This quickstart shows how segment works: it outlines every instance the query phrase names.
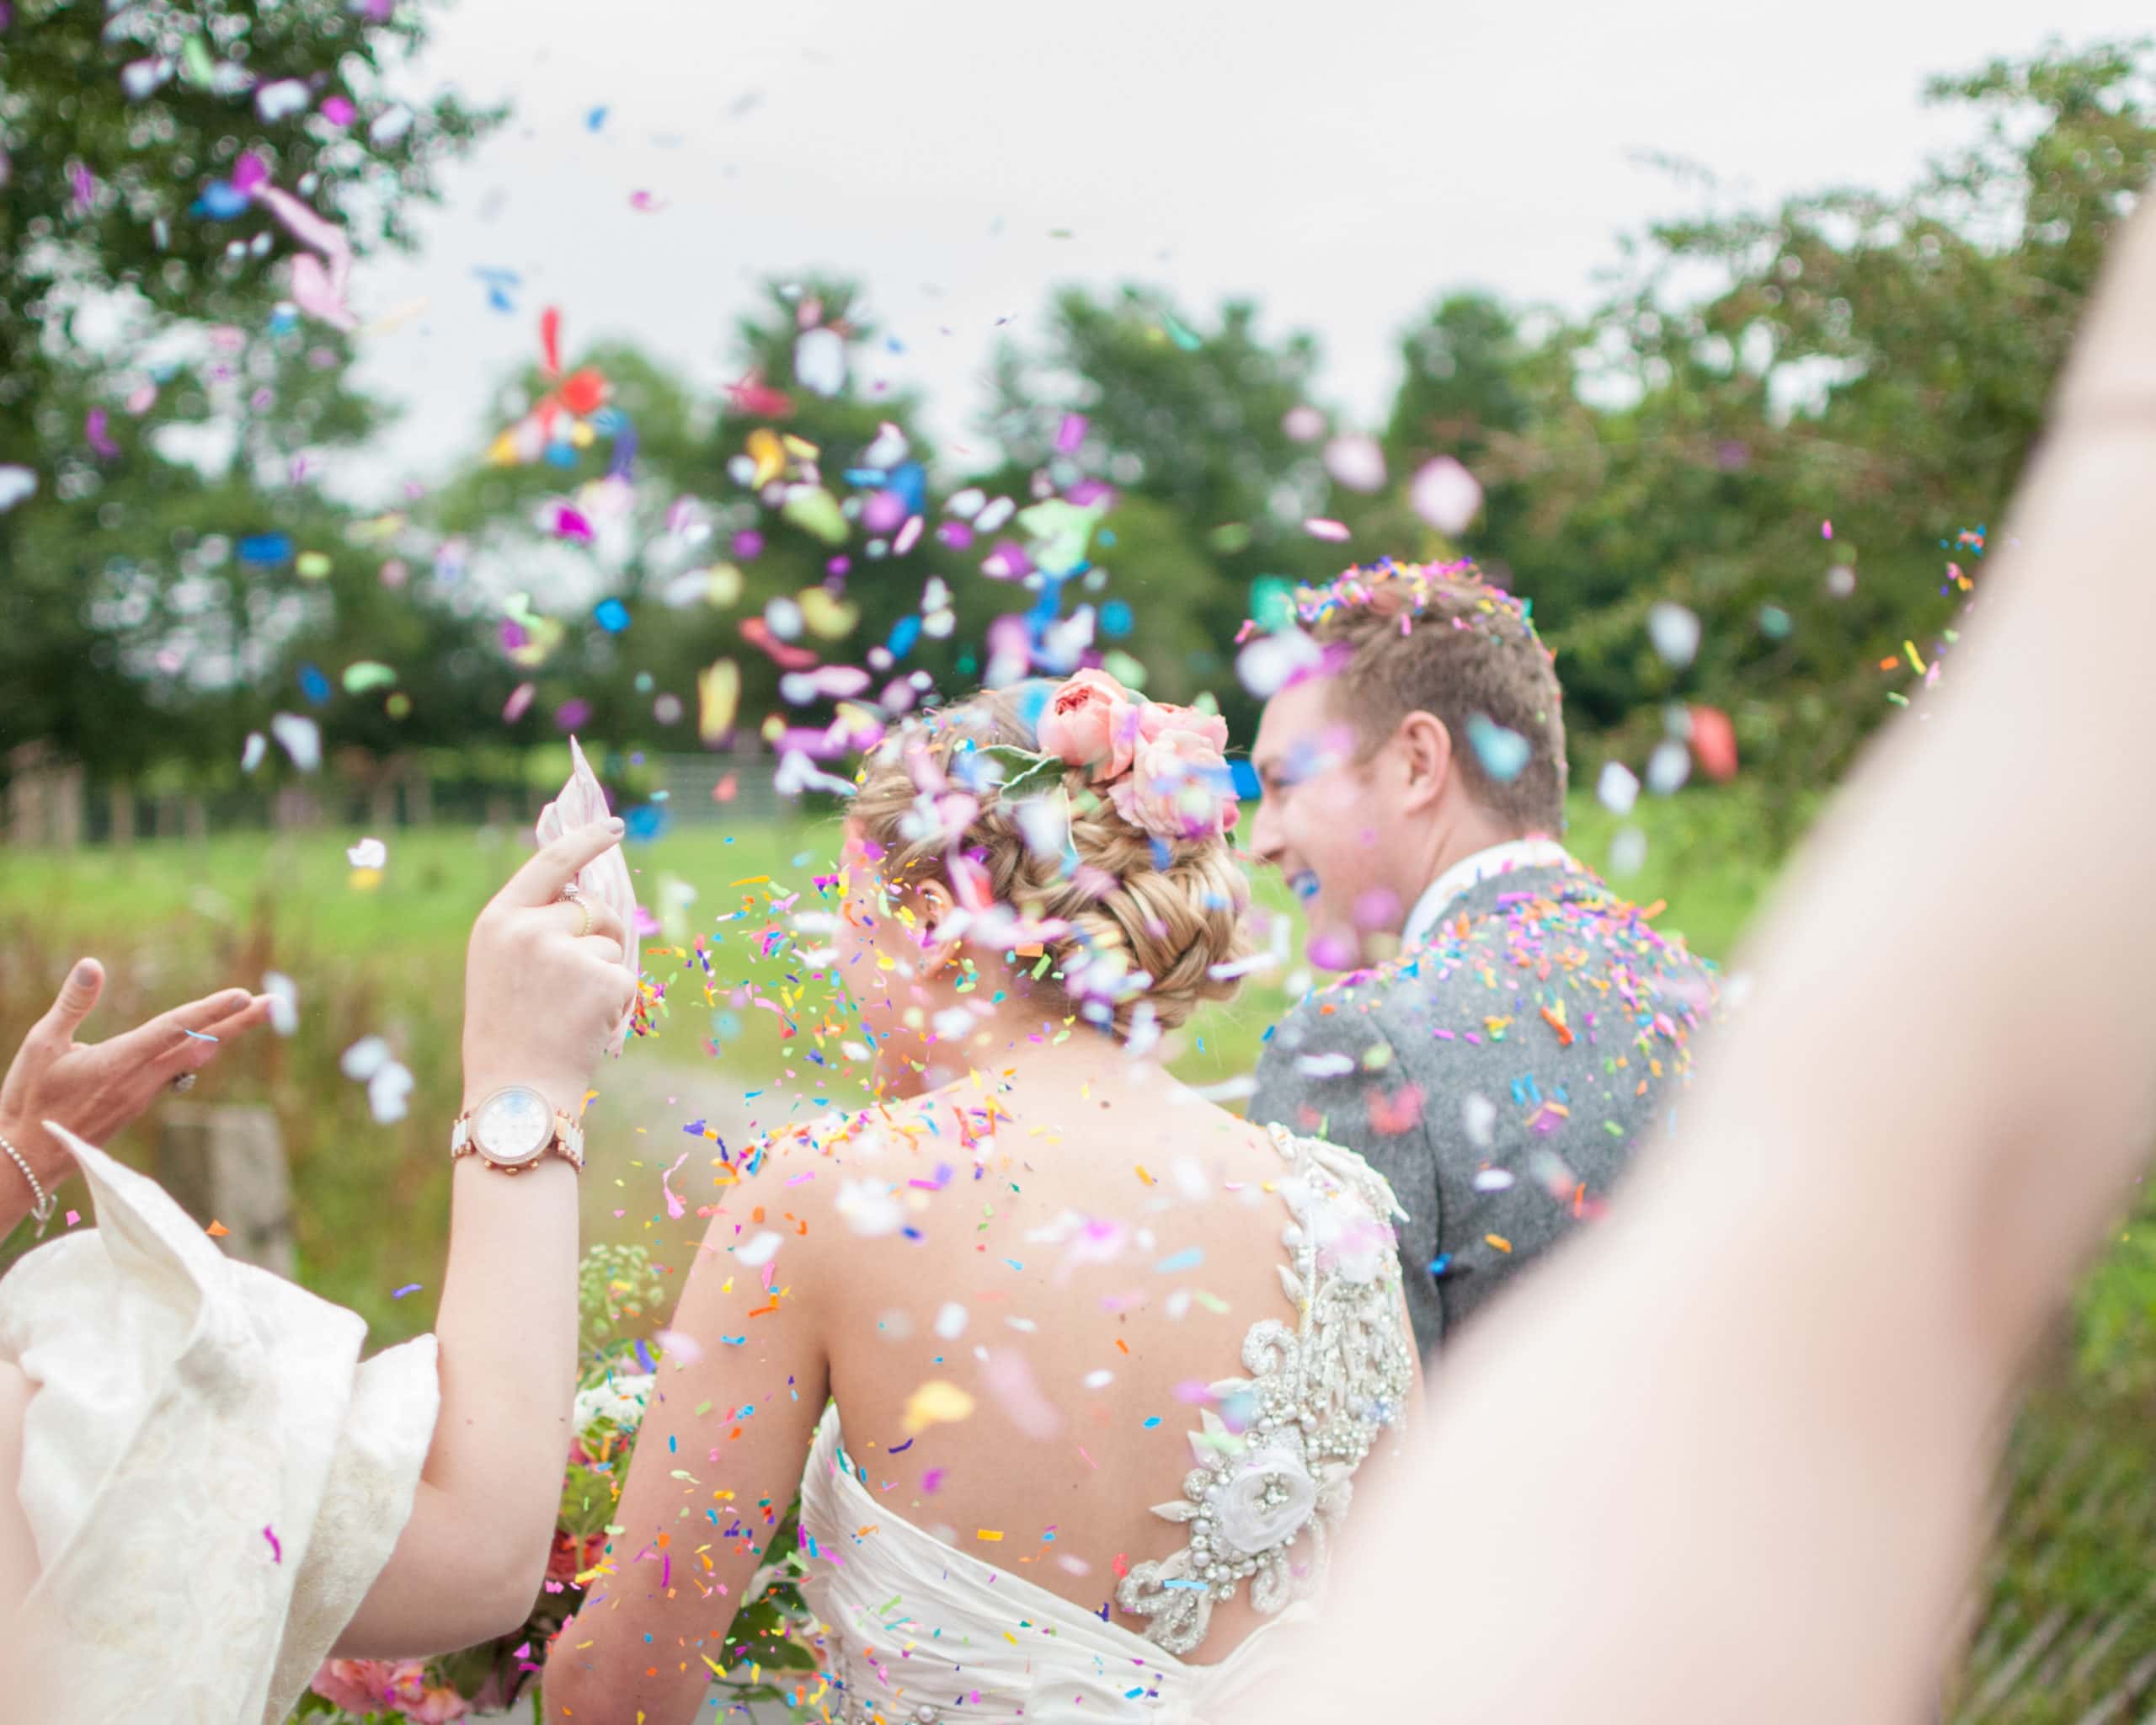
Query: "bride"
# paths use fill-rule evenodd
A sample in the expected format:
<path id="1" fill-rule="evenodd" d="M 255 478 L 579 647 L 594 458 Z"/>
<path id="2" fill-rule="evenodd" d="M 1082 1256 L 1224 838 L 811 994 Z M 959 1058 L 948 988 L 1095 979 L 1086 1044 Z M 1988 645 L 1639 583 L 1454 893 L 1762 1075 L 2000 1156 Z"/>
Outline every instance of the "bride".
<path id="1" fill-rule="evenodd" d="M 1153 1058 L 1160 1029 L 1232 990 L 1246 891 L 1224 835 L 1232 822 L 1219 719 L 1140 701 L 1101 672 L 979 696 L 899 731 L 868 763 L 847 825 L 840 963 L 875 1051 L 875 1104 L 780 1136 L 714 1165 L 713 1219 L 683 1294 L 600 1579 L 552 1651 L 544 1686 L 552 1718 L 686 1721 L 713 1673 L 757 1657 L 728 1633 L 797 1488 L 809 1598 L 823 1623 L 830 1716 L 852 1720 L 1213 1718 L 1250 1701 L 1281 1662 L 1281 1630 L 1312 1612 L 1334 1537 L 1419 1389 L 1383 1181 L 1351 1152 L 1251 1126 L 1178 1087 Z"/>

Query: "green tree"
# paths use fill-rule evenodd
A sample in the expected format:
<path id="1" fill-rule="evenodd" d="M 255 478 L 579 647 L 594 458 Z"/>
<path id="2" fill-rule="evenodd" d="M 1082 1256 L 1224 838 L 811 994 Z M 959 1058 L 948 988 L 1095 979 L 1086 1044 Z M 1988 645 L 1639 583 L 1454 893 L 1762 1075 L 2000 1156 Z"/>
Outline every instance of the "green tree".
<path id="1" fill-rule="evenodd" d="M 322 617 L 327 585 L 298 553 L 335 546 L 343 516 L 291 463 L 301 451 L 356 441 L 376 426 L 377 409 L 344 385 L 350 334 L 280 308 L 295 243 L 261 199 L 240 195 L 234 175 L 259 173 L 334 223 L 357 253 L 408 243 L 408 201 L 433 195 L 435 168 L 489 122 L 448 97 L 414 109 L 387 93 L 387 68 L 424 41 L 422 5 L 354 8 L 339 0 L 110 8 L 82 0 L 26 0 L 0 40 L 0 466 L 36 489 L 0 515 L 0 747 L 42 739 L 107 775 L 130 776 L 158 759 L 225 745 L 238 713 L 237 686 L 261 679 L 264 646 Z M 243 556 L 280 535 L 294 542 L 291 558 Z"/>

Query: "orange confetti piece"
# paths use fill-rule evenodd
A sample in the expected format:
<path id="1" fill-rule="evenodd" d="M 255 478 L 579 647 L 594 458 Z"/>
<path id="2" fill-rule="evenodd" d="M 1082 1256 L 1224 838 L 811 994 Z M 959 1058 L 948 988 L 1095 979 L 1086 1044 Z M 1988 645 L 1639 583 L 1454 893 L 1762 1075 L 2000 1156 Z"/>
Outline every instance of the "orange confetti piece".
<path id="1" fill-rule="evenodd" d="M 1566 1023 L 1561 1005 L 1554 1010 L 1549 1007 L 1541 1008 L 1540 1015 L 1556 1033 L 1561 1047 L 1570 1047 L 1574 1040 L 1574 1035 Z"/>
<path id="2" fill-rule="evenodd" d="M 228 1236 L 230 1231 L 221 1222 L 213 1220 L 207 1226 L 206 1231 L 210 1237 L 219 1238 Z"/>
<path id="3" fill-rule="evenodd" d="M 1513 1250 L 1510 1242 L 1503 1237 L 1492 1234 L 1485 1234 L 1486 1242 L 1498 1251 L 1508 1253 Z"/>

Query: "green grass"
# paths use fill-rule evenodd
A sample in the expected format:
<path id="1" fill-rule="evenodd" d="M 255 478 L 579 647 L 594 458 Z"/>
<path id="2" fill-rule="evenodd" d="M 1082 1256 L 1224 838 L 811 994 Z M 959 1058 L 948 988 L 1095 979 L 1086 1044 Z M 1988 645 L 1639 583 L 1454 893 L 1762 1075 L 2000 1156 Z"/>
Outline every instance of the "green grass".
<path id="1" fill-rule="evenodd" d="M 463 949 L 471 917 L 526 853 L 507 831 L 426 828 L 387 833 L 388 866 L 371 888 L 358 887 L 344 853 L 358 832 L 251 833 L 61 853 L 0 852 L 0 1035 L 11 1049 L 75 957 L 93 952 L 112 976 L 92 1032 L 109 1033 L 195 994 L 283 971 L 299 984 L 302 1028 L 289 1042 L 259 1033 L 221 1061 L 200 1095 L 209 1101 L 264 1101 L 276 1110 L 293 1172 L 301 1275 L 312 1288 L 363 1313 L 383 1340 L 414 1334 L 430 1324 L 446 1229 L 447 1181 L 441 1142 L 459 1097 L 458 1048 Z M 819 1074 L 782 1047 L 775 1016 L 728 1000 L 743 984 L 768 990 L 787 975 L 750 937 L 776 921 L 769 903 L 796 890 L 813 902 L 812 876 L 831 870 L 839 828 L 829 819 L 782 825 L 686 829 L 630 846 L 642 902 L 659 908 L 678 882 L 696 895 L 660 948 L 702 931 L 713 945 L 715 1008 L 683 977 L 659 1033 L 602 1071 L 590 1126 L 595 1178 L 587 1181 L 589 1231 L 622 1237 L 641 1230 L 657 1196 L 657 1172 L 679 1155 L 680 1124 L 702 1113 L 738 1115 L 744 1092 L 772 1088 L 789 1065 L 802 1081 Z M 1749 799 L 1719 792 L 1642 805 L 1651 842 L 1646 867 L 1623 887 L 1637 899 L 1669 900 L 1664 920 L 1711 955 L 1726 952 L 1768 876 L 1758 845 L 1745 842 Z M 1169 1039 L 1171 1065 L 1187 1082 L 1212 1086 L 1251 1071 L 1266 1028 L 1313 976 L 1295 960 L 1249 980 L 1235 1001 L 1209 1006 Z M 387 1126 L 372 1120 L 361 1088 L 338 1070 L 341 1051 L 370 1033 L 385 1036 L 416 1080 L 406 1119 Z M 783 1100 L 760 1103 L 765 1125 L 862 1097 L 843 1070 L 820 1090 L 786 1084 Z M 1582 854 L 1602 862 L 1614 822 L 1584 802 L 1575 813 Z M 1262 915 L 1294 916 L 1285 888 L 1268 873 L 1253 883 Z M 144 1124 L 115 1148 L 147 1167 L 153 1128 Z M 655 959 L 648 969 L 665 978 L 679 961 Z M 422 1293 L 398 1302 L 390 1291 L 417 1282 Z M 714 918 L 746 905 L 750 916 L 722 926 Z M 819 1018 L 811 981 L 803 1022 Z"/>

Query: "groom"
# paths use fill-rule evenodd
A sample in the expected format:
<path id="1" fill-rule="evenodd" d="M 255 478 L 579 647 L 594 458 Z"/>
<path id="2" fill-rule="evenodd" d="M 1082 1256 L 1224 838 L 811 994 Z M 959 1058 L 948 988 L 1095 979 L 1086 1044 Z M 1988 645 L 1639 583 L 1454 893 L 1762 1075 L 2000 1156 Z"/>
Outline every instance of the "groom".
<path id="1" fill-rule="evenodd" d="M 1267 702 L 1251 761 L 1262 786 L 1251 848 L 1283 872 L 1305 905 L 1312 960 L 1348 975 L 1307 995 L 1268 1035 L 1249 1116 L 1352 1146 L 1390 1180 L 1410 1219 L 1399 1231 L 1412 1322 L 1425 1354 L 1576 1225 L 1598 1214 L 1612 1186 L 1689 1075 L 1693 1037 L 1714 1008 L 1713 975 L 1566 852 L 1561 841 L 1567 767 L 1559 684 L 1524 604 L 1459 565 L 1398 565 L 1386 559 L 1298 598 L 1315 662 Z"/>

